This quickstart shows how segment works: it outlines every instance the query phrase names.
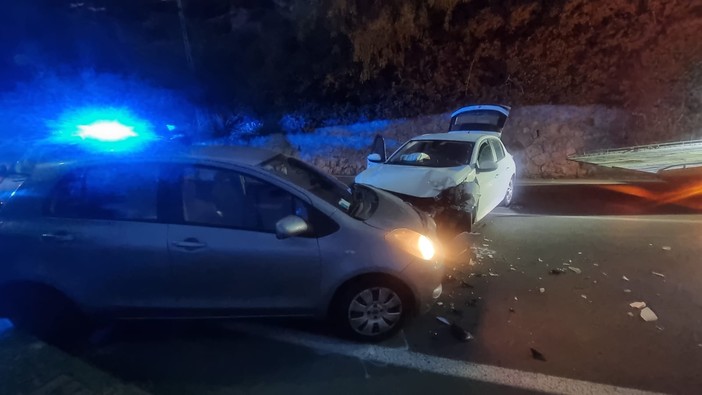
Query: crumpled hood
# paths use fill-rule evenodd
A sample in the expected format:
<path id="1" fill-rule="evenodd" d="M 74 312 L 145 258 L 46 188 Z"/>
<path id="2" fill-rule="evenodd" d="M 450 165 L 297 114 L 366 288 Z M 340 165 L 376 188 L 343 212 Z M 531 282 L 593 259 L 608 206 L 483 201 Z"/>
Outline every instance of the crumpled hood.
<path id="1" fill-rule="evenodd" d="M 472 181 L 475 177 L 475 170 L 470 166 L 463 166 L 448 168 L 436 168 L 400 165 L 379 164 L 360 173 L 355 179 L 355 183 L 370 185 L 380 189 L 402 194 L 423 198 L 434 197 L 442 191 L 455 186 L 465 181 Z"/>

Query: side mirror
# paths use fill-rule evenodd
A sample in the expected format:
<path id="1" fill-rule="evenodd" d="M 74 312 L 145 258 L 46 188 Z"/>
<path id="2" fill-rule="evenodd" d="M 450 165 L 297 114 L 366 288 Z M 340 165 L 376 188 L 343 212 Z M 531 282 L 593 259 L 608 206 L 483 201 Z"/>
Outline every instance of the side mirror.
<path id="1" fill-rule="evenodd" d="M 367 156 L 367 160 L 372 163 L 378 163 L 382 162 L 382 159 L 380 154 L 376 153 L 372 153 Z"/>
<path id="2" fill-rule="evenodd" d="M 496 162 L 491 160 L 486 160 L 481 162 L 481 161 L 477 162 L 476 167 L 476 169 L 480 172 L 489 172 L 494 171 L 498 169 L 498 166 Z"/>
<path id="3" fill-rule="evenodd" d="M 294 237 L 303 234 L 309 230 L 309 226 L 306 221 L 299 217 L 294 215 L 290 215 L 283 218 L 276 223 L 276 237 L 279 239 L 284 239 Z"/>

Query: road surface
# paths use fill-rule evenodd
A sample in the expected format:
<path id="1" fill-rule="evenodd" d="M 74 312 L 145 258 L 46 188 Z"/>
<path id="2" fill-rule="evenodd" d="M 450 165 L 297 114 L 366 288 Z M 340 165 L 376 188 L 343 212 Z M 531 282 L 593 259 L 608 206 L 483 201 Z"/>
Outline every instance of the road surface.
<path id="1" fill-rule="evenodd" d="M 514 208 L 498 209 L 482 222 L 468 240 L 469 253 L 450 265 L 442 296 L 430 313 L 414 320 L 400 335 L 380 345 L 361 345 L 342 341 L 330 335 L 324 325 L 303 321 L 236 322 L 223 324 L 165 323 L 119 324 L 97 333 L 87 346 L 62 351 L 7 328 L 0 340 L 0 393 L 48 394 L 85 393 L 177 395 L 182 394 L 367 394 L 566 393 L 634 393 L 641 391 L 688 394 L 702 391 L 702 217 L 692 209 L 694 204 L 660 206 L 652 201 L 610 190 L 603 185 L 553 185 L 523 187 Z M 463 344 L 435 317 L 439 316 L 454 321 L 470 332 L 475 338 Z M 645 302 L 659 318 L 654 322 L 645 322 L 631 302 Z M 533 358 L 531 348 L 541 353 L 545 361 Z"/>

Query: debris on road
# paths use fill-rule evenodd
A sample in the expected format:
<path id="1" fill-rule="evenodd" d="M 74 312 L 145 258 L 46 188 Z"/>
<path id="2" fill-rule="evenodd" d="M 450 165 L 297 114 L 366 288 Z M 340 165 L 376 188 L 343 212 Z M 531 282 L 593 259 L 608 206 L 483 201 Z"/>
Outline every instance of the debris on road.
<path id="1" fill-rule="evenodd" d="M 473 288 L 473 286 L 465 281 L 466 280 L 461 280 L 461 288 Z"/>
<path id="2" fill-rule="evenodd" d="M 587 295 L 583 294 L 581 294 L 581 298 L 586 299 L 587 299 Z"/>
<path id="3" fill-rule="evenodd" d="M 538 258 L 539 263 L 540 262 L 542 262 L 544 261 L 540 258 Z"/>
<path id="4" fill-rule="evenodd" d="M 570 264 L 569 263 L 565 263 L 565 262 L 561 264 L 564 266 L 570 266 Z"/>
<path id="5" fill-rule="evenodd" d="M 646 307 L 646 303 L 644 302 L 632 302 L 631 304 L 630 302 L 630 307 L 638 309 L 642 309 Z"/>
<path id="6" fill-rule="evenodd" d="M 469 264 L 471 266 L 477 265 L 476 264 L 476 262 L 471 258 L 470 257 Z"/>
<path id="7" fill-rule="evenodd" d="M 666 251 L 670 251 L 673 249 L 669 246 L 662 246 L 661 249 Z"/>
<path id="8" fill-rule="evenodd" d="M 533 348 L 530 348 L 532 358 L 541 361 L 546 361 L 546 359 L 544 355 L 540 352 L 537 350 Z"/>
<path id="9" fill-rule="evenodd" d="M 644 307 L 641 311 L 640 315 L 643 320 L 647 322 L 652 322 L 657 320 L 658 318 L 656 314 L 648 307 Z"/>
<path id="10" fill-rule="evenodd" d="M 488 258 L 492 259 L 495 257 L 491 254 L 486 255 L 488 256 Z"/>
<path id="11" fill-rule="evenodd" d="M 469 332 L 458 325 L 454 323 L 452 324 L 451 325 L 451 334 L 458 340 L 464 342 L 466 342 L 472 339 L 473 339 L 473 337 Z"/>
<path id="12" fill-rule="evenodd" d="M 622 279 L 626 281 L 631 281 L 626 277 L 628 276 L 622 276 Z"/>
<path id="13" fill-rule="evenodd" d="M 555 269 L 551 269 L 549 272 L 549 274 L 554 275 L 559 275 L 565 272 L 565 270 L 564 269 L 556 268 Z"/>
<path id="14" fill-rule="evenodd" d="M 443 317 L 439 316 L 436 316 L 437 321 L 438 321 L 448 326 L 452 325 L 451 324 L 451 322 L 447 319 Z"/>
<path id="15" fill-rule="evenodd" d="M 437 302 L 436 304 L 439 306 L 443 306 L 443 302 Z"/>
<path id="16" fill-rule="evenodd" d="M 624 289 L 624 293 L 631 293 L 631 290 L 629 289 Z"/>
<path id="17" fill-rule="evenodd" d="M 512 267 L 510 267 L 511 272 L 512 271 L 516 271 L 516 268 Z"/>
<path id="18" fill-rule="evenodd" d="M 582 272 L 582 270 L 576 267 L 569 266 L 568 269 L 578 274 L 581 274 Z"/>
<path id="19" fill-rule="evenodd" d="M 495 277 L 499 277 L 499 274 L 494 273 L 492 272 L 488 272 L 489 276 Z"/>
<path id="20" fill-rule="evenodd" d="M 539 292 L 542 293 L 546 292 L 545 291 L 545 288 L 541 287 L 543 288 L 539 288 Z"/>
<path id="21" fill-rule="evenodd" d="M 515 295 L 514 300 L 517 301 L 518 301 L 518 299 Z"/>
<path id="22" fill-rule="evenodd" d="M 582 255 L 582 251 L 581 253 L 579 250 L 578 255 Z"/>
<path id="23" fill-rule="evenodd" d="M 631 316 L 629 317 L 634 317 L 634 314 L 631 312 L 627 312 L 627 315 Z"/>
<path id="24" fill-rule="evenodd" d="M 665 278 L 665 275 L 664 274 L 653 271 L 651 273 L 654 275 L 658 276 L 662 278 Z"/>
<path id="25" fill-rule="evenodd" d="M 593 263 L 593 266 L 598 267 L 599 267 L 599 264 L 597 263 Z"/>

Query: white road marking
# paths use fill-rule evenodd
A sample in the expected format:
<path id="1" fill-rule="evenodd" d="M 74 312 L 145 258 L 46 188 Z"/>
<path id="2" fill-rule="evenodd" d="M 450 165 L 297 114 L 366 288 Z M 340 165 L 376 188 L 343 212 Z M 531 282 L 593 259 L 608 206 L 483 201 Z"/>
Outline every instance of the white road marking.
<path id="1" fill-rule="evenodd" d="M 392 348 L 374 345 L 357 344 L 323 336 L 315 335 L 299 331 L 261 325 L 237 323 L 227 326 L 231 329 L 254 336 L 262 336 L 273 340 L 309 348 L 320 352 L 341 355 L 367 361 L 385 364 L 427 372 L 529 390 L 549 393 L 568 394 L 655 394 L 646 391 L 547 375 L 543 374 L 455 360 L 423 354 L 399 348 Z"/>

